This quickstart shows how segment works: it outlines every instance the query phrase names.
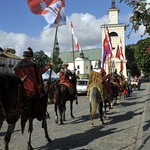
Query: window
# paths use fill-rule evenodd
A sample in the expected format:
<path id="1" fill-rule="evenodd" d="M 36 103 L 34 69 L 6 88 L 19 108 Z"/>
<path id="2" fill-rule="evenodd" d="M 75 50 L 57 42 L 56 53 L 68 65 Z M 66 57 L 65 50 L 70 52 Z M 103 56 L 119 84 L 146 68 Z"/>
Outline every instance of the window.
<path id="1" fill-rule="evenodd" d="M 80 67 L 81 66 L 77 65 L 77 69 L 80 69 Z"/>

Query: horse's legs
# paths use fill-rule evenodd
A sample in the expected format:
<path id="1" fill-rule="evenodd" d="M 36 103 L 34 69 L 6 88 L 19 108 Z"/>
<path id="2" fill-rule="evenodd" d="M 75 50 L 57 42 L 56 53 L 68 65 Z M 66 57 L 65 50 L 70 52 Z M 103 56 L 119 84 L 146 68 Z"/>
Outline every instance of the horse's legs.
<path id="1" fill-rule="evenodd" d="M 102 123 L 103 124 L 104 124 L 103 115 L 103 102 L 100 102 L 99 105 L 99 110 L 100 120 Z"/>
<path id="2" fill-rule="evenodd" d="M 106 114 L 107 104 L 106 100 L 104 100 L 104 116 L 106 119 Z"/>
<path id="3" fill-rule="evenodd" d="M 15 123 L 13 124 L 8 124 L 8 126 L 6 134 L 4 138 L 5 150 L 6 150 L 10 149 L 8 148 L 11 137 L 12 133 L 13 132 L 15 127 Z"/>
<path id="4" fill-rule="evenodd" d="M 56 115 L 55 118 L 55 123 L 58 123 L 58 117 L 57 108 L 57 104 L 55 102 L 54 106 L 55 114 Z"/>
<path id="5" fill-rule="evenodd" d="M 0 118 L 0 130 L 1 130 L 3 123 L 4 120 L 1 116 Z"/>
<path id="6" fill-rule="evenodd" d="M 73 100 L 70 100 L 70 111 L 71 115 L 70 113 L 72 119 L 73 117 L 74 119 L 73 110 Z"/>
<path id="7" fill-rule="evenodd" d="M 49 142 L 53 141 L 49 138 L 47 127 L 47 122 L 46 117 L 45 115 L 42 121 L 42 128 L 44 128 L 45 134 L 46 139 L 47 137 L 48 142 Z"/>
<path id="8" fill-rule="evenodd" d="M 63 121 L 66 121 L 65 113 L 66 111 L 66 102 L 64 102 L 63 107 L 62 118 L 63 116 Z"/>
<path id="9" fill-rule="evenodd" d="M 61 125 L 64 124 L 63 121 L 62 117 L 63 113 L 63 105 L 61 104 L 58 105 L 59 109 L 59 122 L 60 120 L 59 124 Z"/>
<path id="10" fill-rule="evenodd" d="M 29 122 L 28 135 L 28 150 L 33 150 L 33 148 L 31 144 L 31 136 L 33 129 L 33 119 L 31 118 L 29 118 Z"/>
<path id="11" fill-rule="evenodd" d="M 94 127 L 94 122 L 93 120 L 94 116 L 93 118 L 94 115 L 92 113 L 92 107 L 90 102 L 90 117 L 91 123 L 91 127 Z"/>

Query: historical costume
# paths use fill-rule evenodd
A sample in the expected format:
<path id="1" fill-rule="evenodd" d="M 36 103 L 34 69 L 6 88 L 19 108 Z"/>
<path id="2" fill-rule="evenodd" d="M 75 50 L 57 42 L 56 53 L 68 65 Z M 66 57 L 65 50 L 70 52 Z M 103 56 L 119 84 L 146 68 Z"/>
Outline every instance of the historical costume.
<path id="1" fill-rule="evenodd" d="M 33 52 L 31 48 L 29 47 L 25 52 L 24 50 L 23 56 L 24 58 L 18 63 L 14 69 L 16 75 L 20 77 L 21 78 L 25 78 L 23 82 L 24 90 L 24 96 L 25 96 L 27 100 L 25 105 L 29 105 L 27 103 L 31 104 L 31 109 L 30 115 L 33 119 L 36 118 L 39 120 L 41 120 L 43 116 L 46 112 L 47 101 L 46 97 L 47 98 L 43 88 L 43 84 L 41 72 L 40 70 L 35 63 L 31 61 L 31 60 L 33 56 Z"/>
<path id="2" fill-rule="evenodd" d="M 69 64 L 66 62 L 65 62 L 61 65 L 64 67 L 60 70 L 59 74 L 60 78 L 60 84 L 66 84 L 68 86 L 70 93 L 70 94 L 75 93 L 74 97 L 75 97 L 76 100 L 77 98 L 77 93 L 76 86 L 76 82 L 73 83 L 71 82 L 71 78 L 74 77 L 76 78 L 75 74 L 72 73 L 68 68 Z M 76 81 L 76 79 L 74 80 Z"/>

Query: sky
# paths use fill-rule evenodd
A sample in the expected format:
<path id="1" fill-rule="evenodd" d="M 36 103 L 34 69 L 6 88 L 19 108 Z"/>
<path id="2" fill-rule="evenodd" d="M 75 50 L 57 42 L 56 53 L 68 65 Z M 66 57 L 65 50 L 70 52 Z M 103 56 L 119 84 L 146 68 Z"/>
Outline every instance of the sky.
<path id="1" fill-rule="evenodd" d="M 23 51 L 25 51 L 28 47 L 32 48 L 34 52 L 42 50 L 49 56 L 50 56 L 53 50 L 55 32 L 56 28 L 52 28 L 44 29 L 47 24 L 43 16 L 33 14 L 30 10 L 25 0 L 20 0 L 16 2 L 12 0 L 1 0 L 0 9 L 2 13 L 0 15 L 0 47 L 5 48 L 12 48 L 16 50 L 16 55 L 22 57 Z M 72 21 L 74 27 L 74 31 L 83 50 L 97 48 L 101 48 L 101 30 L 100 26 L 108 23 L 108 10 L 111 6 L 111 0 L 65 0 L 66 7 L 65 10 L 66 10 L 67 24 L 59 27 L 58 30 L 58 40 L 59 44 L 60 52 L 68 51 L 72 51 L 71 36 L 71 30 L 70 21 Z M 129 24 L 129 18 L 132 13 L 132 8 L 131 8 L 123 2 L 119 3 L 120 0 L 116 0 L 116 7 L 120 9 L 119 16 L 119 23 Z M 141 27 L 138 32 L 132 32 L 130 39 L 126 38 L 126 45 L 131 44 L 136 44 L 138 40 L 142 40 L 140 35 L 143 33 L 144 28 Z M 126 35 L 128 35 L 132 26 L 130 25 L 125 32 Z M 147 36 L 142 37 L 146 38 Z"/>

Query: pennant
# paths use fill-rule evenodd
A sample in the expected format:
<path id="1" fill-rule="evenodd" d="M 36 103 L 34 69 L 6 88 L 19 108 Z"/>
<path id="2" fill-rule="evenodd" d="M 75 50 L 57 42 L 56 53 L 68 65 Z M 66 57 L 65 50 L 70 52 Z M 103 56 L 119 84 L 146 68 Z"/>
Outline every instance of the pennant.
<path id="1" fill-rule="evenodd" d="M 48 24 L 45 28 L 57 27 L 63 25 L 67 24 L 66 23 L 65 6 L 65 0 L 27 0 L 28 5 L 32 13 L 39 15 L 43 15 L 43 16 Z"/>
<path id="2" fill-rule="evenodd" d="M 71 32 L 73 36 L 77 50 L 80 50 L 81 52 L 81 47 L 76 36 L 74 31 L 74 27 L 71 21 Z"/>
<path id="3" fill-rule="evenodd" d="M 124 60 L 124 56 L 122 50 L 122 42 L 120 38 L 120 42 L 118 47 L 117 45 L 116 57 L 121 60 Z"/>
<path id="4" fill-rule="evenodd" d="M 120 72 L 122 72 L 124 68 L 123 63 L 123 61 L 121 59 L 120 66 Z"/>
<path id="5" fill-rule="evenodd" d="M 116 54 L 116 56 L 119 60 L 120 58 L 120 53 L 119 44 L 117 47 Z"/>
<path id="6" fill-rule="evenodd" d="M 122 40 L 120 38 L 120 47 L 119 45 L 120 51 L 120 60 L 124 60 L 124 56 L 122 50 Z"/>

